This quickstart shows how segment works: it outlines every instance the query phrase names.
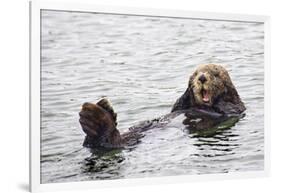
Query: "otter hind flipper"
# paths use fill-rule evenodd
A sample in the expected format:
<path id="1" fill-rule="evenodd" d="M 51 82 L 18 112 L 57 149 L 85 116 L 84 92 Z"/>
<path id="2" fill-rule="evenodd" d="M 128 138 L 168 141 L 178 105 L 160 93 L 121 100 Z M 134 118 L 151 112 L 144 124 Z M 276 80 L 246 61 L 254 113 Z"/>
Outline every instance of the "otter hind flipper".
<path id="1" fill-rule="evenodd" d="M 80 112 L 79 113 L 80 118 L 79 121 L 83 131 L 85 132 L 86 136 L 85 140 L 84 141 L 83 146 L 93 148 L 97 147 L 112 148 L 119 148 L 123 146 L 122 138 L 119 132 L 116 127 L 115 121 L 113 118 L 112 114 L 105 109 L 101 106 L 97 104 L 91 103 L 84 103 Z M 105 106 L 105 100 L 101 105 Z"/>
<path id="2" fill-rule="evenodd" d="M 112 117 L 115 123 L 115 126 L 117 126 L 117 113 L 115 113 L 113 108 L 111 104 L 108 99 L 104 98 L 103 98 L 99 100 L 96 104 L 101 107 L 109 113 Z"/>

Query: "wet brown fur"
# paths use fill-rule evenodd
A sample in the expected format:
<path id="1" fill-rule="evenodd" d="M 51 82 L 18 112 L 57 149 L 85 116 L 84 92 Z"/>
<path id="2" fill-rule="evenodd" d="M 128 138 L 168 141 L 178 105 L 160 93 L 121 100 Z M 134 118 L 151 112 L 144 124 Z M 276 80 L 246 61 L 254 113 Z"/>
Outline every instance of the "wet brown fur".
<path id="1" fill-rule="evenodd" d="M 119 132 L 116 127 L 117 126 L 116 119 L 117 118 L 116 114 L 109 103 L 107 99 L 101 99 L 97 104 L 89 103 L 84 103 L 80 112 L 80 117 L 79 121 L 81 125 L 83 130 L 87 134 L 84 146 L 87 146 L 86 142 L 91 141 L 95 143 L 93 145 L 106 147 L 111 148 L 116 147 L 120 147 L 122 144 L 122 139 Z"/>
<path id="2" fill-rule="evenodd" d="M 240 98 L 236 89 L 232 82 L 230 77 L 227 71 L 223 66 L 215 64 L 205 64 L 199 66 L 191 76 L 189 79 L 188 87 L 186 91 L 177 101 L 172 108 L 172 112 L 174 111 L 187 109 L 191 107 L 195 107 L 208 109 L 213 110 L 217 112 L 225 114 L 232 113 L 242 113 L 246 109 L 243 103 Z M 210 96 L 210 101 L 205 103 L 202 98 L 202 89 L 207 90 Z M 200 75 L 205 75 L 206 80 L 203 84 L 199 79 Z"/>
<path id="3" fill-rule="evenodd" d="M 237 92 L 232 82 L 228 73 L 224 67 L 214 64 L 200 65 L 191 76 L 189 80 L 188 87 L 184 94 L 179 98 L 172 108 L 172 112 L 177 112 L 193 108 L 203 109 L 222 114 L 240 114 L 246 109 Z M 108 100 L 104 98 L 95 104 L 91 103 L 84 103 L 80 112 L 80 123 L 84 132 L 87 134 L 83 145 L 92 148 L 98 147 L 113 148 L 119 148 L 128 145 L 136 144 L 143 135 L 140 133 L 151 127 L 154 123 L 159 124 L 157 120 L 148 121 L 131 128 L 129 131 L 121 135 L 117 129 L 117 116 Z M 209 91 L 210 101 L 207 103 L 202 100 L 202 93 L 201 95 L 202 88 Z M 203 74 L 207 80 L 204 83 L 200 82 L 199 77 Z"/>

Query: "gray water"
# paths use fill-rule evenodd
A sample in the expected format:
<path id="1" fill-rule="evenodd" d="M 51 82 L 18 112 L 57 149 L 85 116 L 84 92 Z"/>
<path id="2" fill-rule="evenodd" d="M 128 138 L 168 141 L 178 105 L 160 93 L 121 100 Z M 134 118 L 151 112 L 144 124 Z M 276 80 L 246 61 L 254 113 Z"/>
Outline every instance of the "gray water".
<path id="1" fill-rule="evenodd" d="M 66 182 L 105 179 L 118 179 L 196 174 L 225 173 L 240 171 L 256 171 L 264 169 L 264 30 L 263 24 L 255 23 L 168 18 L 72 12 L 63 12 L 42 10 L 41 43 L 41 183 Z M 110 152 L 103 155 L 92 154 L 88 149 L 81 147 L 85 136 L 80 126 L 78 113 L 83 102 L 94 102 L 105 96 L 109 99 L 118 115 L 118 129 L 123 132 L 140 121 L 152 119 L 168 113 L 176 99 L 185 91 L 189 77 L 197 65 L 203 63 L 216 63 L 224 65 L 228 70 L 232 79 L 247 108 L 246 116 L 229 129 L 219 132 L 212 136 L 195 136 L 184 129 L 175 118 L 167 127 L 147 131 L 139 144 L 134 149 Z"/>

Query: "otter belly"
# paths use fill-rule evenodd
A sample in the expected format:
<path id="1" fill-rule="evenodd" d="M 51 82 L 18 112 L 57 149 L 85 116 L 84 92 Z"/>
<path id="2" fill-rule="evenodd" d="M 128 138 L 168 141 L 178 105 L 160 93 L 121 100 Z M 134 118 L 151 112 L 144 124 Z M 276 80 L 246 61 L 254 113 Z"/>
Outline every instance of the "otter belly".
<path id="1" fill-rule="evenodd" d="M 132 132 L 142 133 L 148 130 L 160 128 L 164 129 L 167 127 L 172 127 L 177 129 L 181 129 L 193 134 L 201 136 L 210 136 L 216 134 L 218 131 L 230 128 L 235 125 L 235 124 L 241 117 L 241 115 L 232 115 L 230 116 L 217 113 L 212 111 L 208 111 L 199 109 L 188 109 L 188 110 L 173 112 L 159 118 L 149 121 L 145 121 L 128 129 Z"/>

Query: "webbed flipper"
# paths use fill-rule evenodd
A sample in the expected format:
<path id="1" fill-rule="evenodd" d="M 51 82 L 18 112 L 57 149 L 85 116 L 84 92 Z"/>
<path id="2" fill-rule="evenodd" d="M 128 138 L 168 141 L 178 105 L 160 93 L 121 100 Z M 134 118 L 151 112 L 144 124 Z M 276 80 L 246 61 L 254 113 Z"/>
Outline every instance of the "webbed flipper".
<path id="1" fill-rule="evenodd" d="M 100 99 L 96 104 L 98 105 L 108 112 L 112 117 L 115 123 L 115 126 L 117 126 L 117 113 L 115 113 L 113 108 L 111 104 L 108 99 L 104 98 Z"/>

